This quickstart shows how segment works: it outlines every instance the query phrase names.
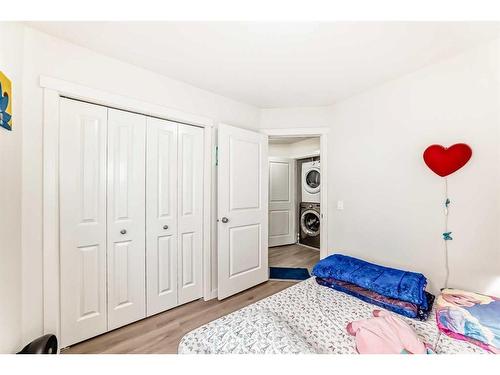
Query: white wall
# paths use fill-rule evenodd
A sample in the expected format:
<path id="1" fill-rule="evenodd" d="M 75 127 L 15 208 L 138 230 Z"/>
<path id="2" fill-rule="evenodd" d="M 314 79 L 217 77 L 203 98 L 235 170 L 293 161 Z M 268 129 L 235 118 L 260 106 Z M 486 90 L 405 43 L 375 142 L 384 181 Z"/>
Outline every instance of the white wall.
<path id="1" fill-rule="evenodd" d="M 23 30 L 20 25 L 13 23 L 0 23 L 0 70 L 11 79 L 13 92 L 13 130 L 9 131 L 0 127 L 0 353 L 11 353 L 19 349 L 21 345 L 21 157 L 22 135 L 22 52 Z"/>
<path id="2" fill-rule="evenodd" d="M 310 107 L 284 108 L 262 109 L 260 115 L 260 128 L 305 128 L 310 127 L 314 128 L 321 127 L 331 127 L 331 120 L 332 106 L 324 106 L 322 107 Z"/>
<path id="3" fill-rule="evenodd" d="M 24 113 L 26 126 L 23 140 L 24 154 L 23 159 L 24 177 L 23 204 L 23 257 L 29 261 L 23 262 L 23 336 L 26 341 L 38 336 L 42 333 L 43 306 L 42 291 L 42 101 L 42 91 L 39 86 L 39 75 L 46 75 L 147 102 L 210 118 L 217 122 L 221 122 L 247 128 L 257 128 L 260 113 L 257 108 L 231 100 L 117 60 L 112 59 L 39 32 L 30 28 L 26 28 L 25 41 L 24 97 L 25 101 Z"/>
<path id="4" fill-rule="evenodd" d="M 270 157 L 280 157 L 291 158 L 296 159 L 306 157 L 313 155 L 319 155 L 320 147 L 320 137 L 314 137 L 301 140 L 296 142 L 290 143 L 275 143 L 269 142 L 268 153 Z"/>
<path id="5" fill-rule="evenodd" d="M 388 265 L 423 272 L 430 280 L 430 288 L 435 292 L 443 286 L 444 274 L 443 247 L 443 180 L 429 171 L 422 161 L 422 152 L 429 144 L 438 143 L 448 145 L 458 142 L 469 143 L 473 150 L 473 157 L 467 166 L 449 177 L 449 195 L 452 201 L 448 225 L 455 239 L 449 242 L 451 275 L 449 285 L 500 295 L 500 151 L 500 100 L 499 63 L 500 41 L 494 41 L 443 62 L 429 66 L 416 72 L 331 106 L 312 109 L 277 109 L 263 110 L 261 116 L 261 128 L 298 126 L 329 127 L 328 162 L 329 186 L 329 223 L 328 240 L 330 252 L 341 252 Z M 343 200 L 345 209 L 341 211 L 335 210 L 336 200 Z"/>

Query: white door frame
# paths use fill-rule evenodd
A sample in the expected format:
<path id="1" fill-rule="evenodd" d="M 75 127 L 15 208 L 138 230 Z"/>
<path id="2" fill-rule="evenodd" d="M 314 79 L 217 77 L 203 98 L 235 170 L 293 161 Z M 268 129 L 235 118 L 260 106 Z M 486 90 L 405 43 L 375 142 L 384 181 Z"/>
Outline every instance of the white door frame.
<path id="1" fill-rule="evenodd" d="M 214 175 L 215 153 L 214 121 L 208 118 L 187 113 L 77 84 L 46 76 L 40 76 L 40 86 L 43 90 L 43 244 L 43 333 L 52 333 L 60 337 L 60 291 L 59 240 L 59 109 L 61 96 L 91 103 L 173 121 L 204 128 L 204 154 L 203 179 L 204 183 L 203 226 L 203 299 L 211 299 L 216 293 L 215 286 L 211 285 L 212 251 L 212 238 L 213 219 L 211 213 L 215 203 L 213 196 L 215 179 Z"/>
<path id="2" fill-rule="evenodd" d="M 321 233 L 320 248 L 320 258 L 322 259 L 328 256 L 328 241 L 327 237 L 328 233 L 328 202 L 328 184 L 327 163 L 328 159 L 327 148 L 327 142 L 328 128 L 283 128 L 273 129 L 261 129 L 260 131 L 268 136 L 291 137 L 320 137 L 320 154 L 321 162 L 320 166 L 321 174 L 321 185 L 320 212 L 321 218 L 320 229 Z"/>

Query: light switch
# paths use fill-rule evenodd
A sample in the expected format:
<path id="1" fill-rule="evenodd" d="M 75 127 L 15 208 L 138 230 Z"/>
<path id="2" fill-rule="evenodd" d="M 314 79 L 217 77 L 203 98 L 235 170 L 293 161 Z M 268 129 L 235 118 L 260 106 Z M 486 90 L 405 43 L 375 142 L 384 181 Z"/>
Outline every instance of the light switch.
<path id="1" fill-rule="evenodd" d="M 344 202 L 340 200 L 338 201 L 337 202 L 337 209 L 339 210 L 343 210 L 344 208 Z"/>

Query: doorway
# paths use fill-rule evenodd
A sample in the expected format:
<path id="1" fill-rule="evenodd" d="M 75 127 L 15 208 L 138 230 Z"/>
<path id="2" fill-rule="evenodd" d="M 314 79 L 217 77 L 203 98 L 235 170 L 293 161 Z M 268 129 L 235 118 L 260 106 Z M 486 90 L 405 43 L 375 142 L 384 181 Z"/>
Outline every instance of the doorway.
<path id="1" fill-rule="evenodd" d="M 320 259 L 321 237 L 321 140 L 319 136 L 276 136 L 270 135 L 269 140 L 269 253 L 270 279 L 301 280 L 309 277 L 313 267 Z"/>

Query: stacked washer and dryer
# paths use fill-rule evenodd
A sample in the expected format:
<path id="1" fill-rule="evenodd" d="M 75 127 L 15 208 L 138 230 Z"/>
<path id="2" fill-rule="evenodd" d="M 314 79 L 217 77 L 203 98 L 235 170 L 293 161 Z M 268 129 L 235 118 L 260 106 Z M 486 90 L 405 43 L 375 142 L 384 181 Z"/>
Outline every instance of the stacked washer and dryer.
<path id="1" fill-rule="evenodd" d="M 301 166 L 301 199 L 299 217 L 299 243 L 308 246 L 320 249 L 320 201 L 321 187 L 320 182 L 321 178 L 320 167 L 320 161 L 303 162 Z"/>

